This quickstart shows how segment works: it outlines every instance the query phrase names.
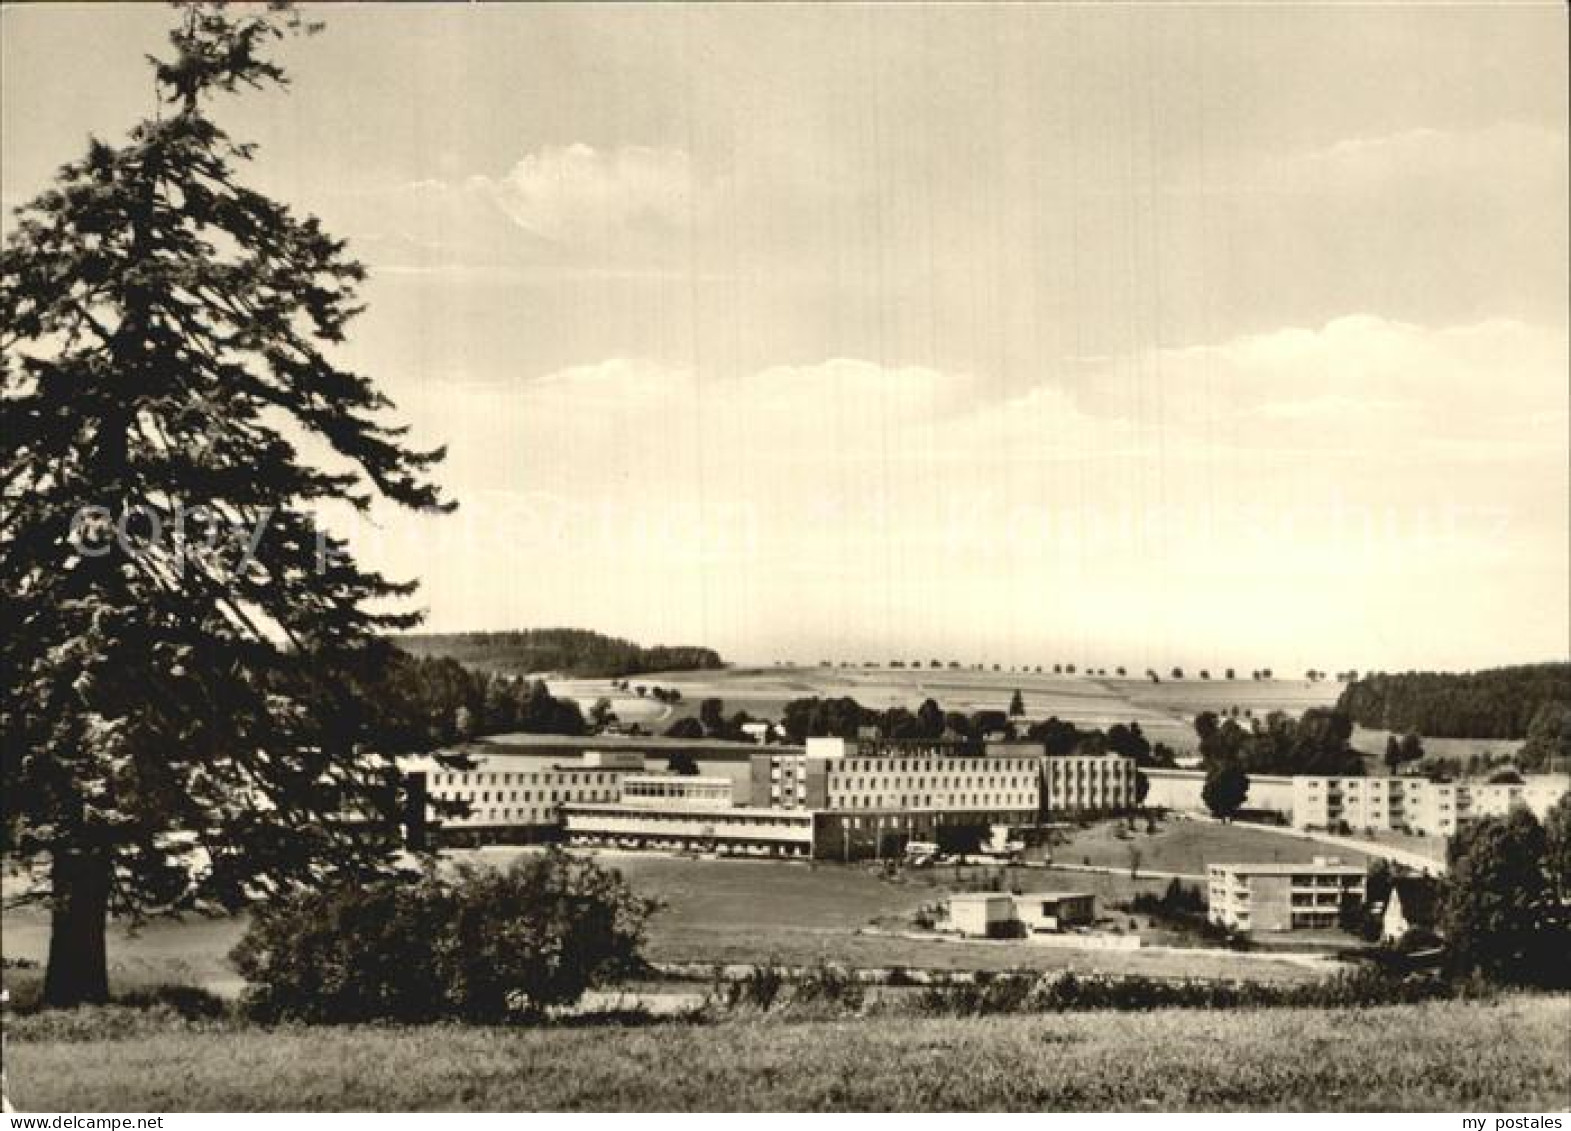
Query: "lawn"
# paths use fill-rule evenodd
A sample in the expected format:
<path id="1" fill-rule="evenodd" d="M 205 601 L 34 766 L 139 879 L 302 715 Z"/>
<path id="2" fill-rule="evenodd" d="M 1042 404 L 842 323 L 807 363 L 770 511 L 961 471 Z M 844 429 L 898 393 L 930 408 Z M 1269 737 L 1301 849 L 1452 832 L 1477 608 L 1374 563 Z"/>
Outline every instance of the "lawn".
<path id="1" fill-rule="evenodd" d="M 214 919 L 198 917 L 152 920 L 136 931 L 118 922 L 109 928 L 108 951 L 111 984 L 116 990 L 164 983 L 206 986 L 216 992 L 233 992 L 242 984 L 227 961 L 227 954 L 244 932 L 246 920 L 243 916 Z M 42 963 L 48 952 L 49 922 L 47 912 L 37 907 L 6 908 L 2 918 L 5 959 Z"/>
<path id="2" fill-rule="evenodd" d="M 1157 825 L 1155 834 L 1146 834 L 1144 822 L 1136 821 L 1136 830 L 1130 833 L 1124 821 L 1101 822 L 1073 833 L 1067 844 L 1054 847 L 1054 860 L 1064 864 L 1084 864 L 1129 869 L 1131 847 L 1140 853 L 1140 869 L 1204 877 L 1208 863 L 1306 862 L 1317 856 L 1335 855 L 1351 864 L 1367 863 L 1368 855 L 1300 838 L 1238 825 L 1168 818 Z"/>
<path id="3" fill-rule="evenodd" d="M 1125 953 L 1048 949 L 1031 945 L 902 938 L 893 933 L 911 928 L 917 908 L 941 899 L 958 882 L 953 868 L 943 867 L 889 881 L 868 867 L 806 862 L 690 859 L 631 853 L 603 855 L 602 862 L 621 871 L 640 892 L 660 898 L 666 906 L 650 923 L 645 953 L 653 962 L 810 964 L 820 958 L 861 967 L 903 966 L 942 969 L 1001 969 L 1023 966 L 1041 969 L 1298 980 L 1315 974 L 1288 963 L 1253 959 L 1241 975 L 1237 956 L 1226 953 L 1177 955 L 1157 950 Z M 218 992 L 236 992 L 240 984 L 225 957 L 244 931 L 245 917 L 217 920 L 153 921 L 134 934 L 120 926 L 112 927 L 109 944 L 112 983 L 119 988 L 168 982 L 203 985 Z M 1003 884 L 1028 890 L 1065 889 L 1095 893 L 1104 911 L 1138 890 L 1160 891 L 1163 881 L 1017 868 L 1001 877 Z M 4 912 L 5 956 L 42 961 L 47 951 L 47 918 L 35 908 Z M 477 858 L 505 865 L 517 850 L 483 850 Z M 967 868 L 961 886 L 972 886 L 989 872 Z"/>
<path id="4" fill-rule="evenodd" d="M 1486 739 L 1426 737 L 1422 739 L 1426 756 L 1452 758 L 1465 765 L 1471 756 L 1492 756 L 1497 758 L 1515 754 L 1525 742 L 1520 739 Z M 1355 747 L 1369 755 L 1368 773 L 1384 775 L 1390 772 L 1382 760 L 1387 742 L 1392 733 L 1386 730 L 1361 727 L 1355 727 L 1352 743 Z"/>
<path id="5" fill-rule="evenodd" d="M 1043 1111 L 1296 1109 L 1300 1110 L 1521 1111 L 1564 1109 L 1571 1084 L 1571 999 L 1562 997 L 1339 1010 L 1180 1011 L 1019 1016 L 969 1020 L 866 1017 L 840 1021 L 788 1023 L 772 1017 L 714 1024 L 496 1030 L 447 1027 L 176 1031 L 77 1042 L 29 1036 L 25 1020 L 9 1037 L 6 1062 L 13 1100 L 23 1110 L 81 1112 L 279 1110 L 994 1110 Z"/>

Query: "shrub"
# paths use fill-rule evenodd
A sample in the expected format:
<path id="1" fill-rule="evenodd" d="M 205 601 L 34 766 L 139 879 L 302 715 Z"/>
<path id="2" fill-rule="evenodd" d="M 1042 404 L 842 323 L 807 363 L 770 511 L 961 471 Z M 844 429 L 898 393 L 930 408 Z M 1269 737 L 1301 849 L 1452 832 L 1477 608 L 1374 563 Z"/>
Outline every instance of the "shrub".
<path id="1" fill-rule="evenodd" d="M 1186 885 L 1176 878 L 1171 879 L 1163 893 L 1159 896 L 1149 892 L 1137 892 L 1125 905 L 1127 910 L 1178 923 L 1198 923 L 1205 920 L 1207 910 L 1205 898 L 1199 888 Z"/>
<path id="2" fill-rule="evenodd" d="M 714 980 L 707 1001 L 727 1011 L 735 1011 L 744 1008 L 766 1013 L 776 1004 L 785 983 L 785 972 L 776 962 L 770 961 L 750 968 L 741 979 L 727 979 L 723 967 L 716 966 Z"/>
<path id="3" fill-rule="evenodd" d="M 792 996 L 792 1005 L 822 1005 L 853 1013 L 861 1011 L 866 995 L 866 989 L 851 970 L 821 959 L 802 973 Z"/>
<path id="4" fill-rule="evenodd" d="M 115 1004 L 134 1009 L 159 1009 L 166 1010 L 185 1020 L 208 1020 L 224 1018 L 231 1012 L 230 1004 L 207 989 L 197 986 L 173 984 L 159 984 L 153 986 L 129 990 L 115 996 Z"/>
<path id="5" fill-rule="evenodd" d="M 261 1021 L 296 1020 L 316 1023 L 461 1021 L 491 1024 L 574 1003 L 586 989 L 638 970 L 643 925 L 657 905 L 634 895 L 617 872 L 555 850 L 520 860 L 505 872 L 462 865 L 446 876 L 430 872 L 415 880 L 298 894 L 261 909 L 230 958 L 250 984 L 244 1003 L 247 1013 Z"/>
<path id="6" fill-rule="evenodd" d="M 973 984 L 932 986 L 915 1000 L 918 1013 L 940 1016 L 978 1016 L 990 1014 L 1105 1010 L 1140 1011 L 1161 1008 L 1221 1009 L 1290 1007 L 1351 1008 L 1414 1003 L 1453 997 L 1476 997 L 1488 991 L 1482 984 L 1454 985 L 1432 975 L 1410 976 L 1366 966 L 1318 982 L 1287 986 L 1268 983 L 1162 980 L 1139 976 L 1082 976 L 1068 971 L 1046 975 L 1017 971 L 979 979 Z"/>
<path id="7" fill-rule="evenodd" d="M 917 998 L 917 1008 L 922 1013 L 943 1016 L 983 1016 L 1027 1012 L 1031 994 L 1038 980 L 1034 973 L 1019 971 L 998 972 L 978 971 L 972 981 L 928 986 Z"/>
<path id="8" fill-rule="evenodd" d="M 135 985 L 114 992 L 109 1002 L 95 1008 L 105 1015 L 143 1011 L 182 1021 L 216 1020 L 228 1017 L 232 1011 L 230 1003 L 202 987 L 169 983 Z M 8 996 L 4 1009 L 7 1020 L 39 1014 L 68 1012 L 46 1008 L 43 999 L 43 978 L 34 965 L 13 968 L 21 973 L 7 973 L 4 986 Z"/>

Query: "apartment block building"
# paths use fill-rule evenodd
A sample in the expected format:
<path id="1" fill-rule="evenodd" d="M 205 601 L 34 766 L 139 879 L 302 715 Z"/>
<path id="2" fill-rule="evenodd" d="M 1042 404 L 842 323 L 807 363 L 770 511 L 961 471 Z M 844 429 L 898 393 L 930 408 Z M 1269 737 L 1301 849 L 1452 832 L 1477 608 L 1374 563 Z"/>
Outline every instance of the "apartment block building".
<path id="1" fill-rule="evenodd" d="M 1293 779 L 1293 826 L 1307 829 L 1400 830 L 1426 835 L 1450 836 L 1465 822 L 1476 817 L 1507 815 L 1515 805 L 1525 806 L 1541 819 L 1571 786 L 1571 775 L 1530 775 L 1522 781 L 1493 783 L 1474 780 L 1436 782 L 1420 777 L 1300 777 Z"/>
<path id="2" fill-rule="evenodd" d="M 468 806 L 465 815 L 442 815 L 430 806 L 426 822 L 436 842 L 460 844 L 513 843 L 552 839 L 559 834 L 562 823 L 561 807 L 571 802 L 614 801 L 619 798 L 621 779 L 644 770 L 643 754 L 625 751 L 585 751 L 573 761 L 503 752 L 485 753 L 467 750 L 470 769 L 450 769 L 430 757 L 410 759 L 403 767 L 406 774 L 423 774 L 425 795 L 429 800 L 462 802 Z"/>
<path id="3" fill-rule="evenodd" d="M 1333 929 L 1337 926 L 1341 907 L 1346 900 L 1364 901 L 1366 873 L 1364 867 L 1344 864 L 1334 857 L 1317 857 L 1310 863 L 1211 864 L 1208 868 L 1208 915 L 1212 922 L 1239 932 Z"/>

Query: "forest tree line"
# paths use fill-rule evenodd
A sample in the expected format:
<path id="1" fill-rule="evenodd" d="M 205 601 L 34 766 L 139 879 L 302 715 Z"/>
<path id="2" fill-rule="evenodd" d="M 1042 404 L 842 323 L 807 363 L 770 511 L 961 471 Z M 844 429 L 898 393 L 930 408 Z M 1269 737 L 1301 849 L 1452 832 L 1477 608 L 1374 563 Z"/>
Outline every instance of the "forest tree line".
<path id="1" fill-rule="evenodd" d="M 851 697 L 814 697 L 791 700 L 783 708 L 782 725 L 787 741 L 799 745 L 809 737 L 856 738 L 863 727 L 876 727 L 881 737 L 892 740 L 933 740 L 944 738 L 975 744 L 994 734 L 1013 739 L 1043 743 L 1049 756 L 1114 754 L 1130 757 L 1140 766 L 1173 766 L 1174 754 L 1165 744 L 1150 742 L 1137 723 L 1111 725 L 1107 730 L 1078 728 L 1072 723 L 1054 717 L 1032 724 L 1004 710 L 984 709 L 968 713 L 946 710 L 929 697 L 914 712 L 902 705 L 881 710 L 864 706 Z"/>
<path id="2" fill-rule="evenodd" d="M 712 649 L 695 646 L 645 646 L 589 630 L 568 628 L 549 628 L 487 632 L 437 633 L 407 633 L 396 638 L 398 646 L 417 656 L 447 657 L 472 667 L 511 674 L 552 673 L 586 677 L 612 677 L 661 671 L 718 669 L 724 666 L 721 657 Z"/>
<path id="3" fill-rule="evenodd" d="M 1360 726 L 1400 733 L 1416 732 L 1426 737 L 1514 740 L 1526 738 L 1564 715 L 1571 706 L 1571 663 L 1544 663 L 1461 673 L 1412 672 L 1391 674 L 1375 673 L 1347 684 L 1336 706 Z"/>
<path id="4" fill-rule="evenodd" d="M 543 680 L 469 668 L 450 657 L 416 656 L 394 649 L 390 658 L 378 668 L 366 701 L 377 703 L 390 739 L 406 747 L 442 746 L 484 735 L 518 732 L 574 736 L 588 733 L 588 726 L 577 701 L 553 696 Z"/>
<path id="5" fill-rule="evenodd" d="M 1229 767 L 1248 773 L 1288 776 L 1308 775 L 1361 776 L 1366 772 L 1363 757 L 1351 744 L 1354 723 L 1345 712 L 1324 708 L 1311 708 L 1296 719 L 1280 711 L 1244 721 L 1207 711 L 1198 714 L 1194 723 L 1203 765 L 1210 774 Z"/>

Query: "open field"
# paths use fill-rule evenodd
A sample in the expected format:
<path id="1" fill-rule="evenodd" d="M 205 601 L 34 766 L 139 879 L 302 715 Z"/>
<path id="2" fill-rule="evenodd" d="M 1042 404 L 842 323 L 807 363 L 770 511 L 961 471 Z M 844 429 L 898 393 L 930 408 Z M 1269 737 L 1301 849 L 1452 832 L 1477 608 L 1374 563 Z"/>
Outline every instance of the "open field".
<path id="1" fill-rule="evenodd" d="M 227 954 L 245 931 L 246 919 L 242 916 L 213 919 L 190 917 L 180 920 L 153 920 L 134 932 L 121 923 L 112 923 L 109 929 L 108 951 L 111 985 L 116 990 L 161 984 L 202 985 L 217 992 L 237 991 L 242 982 L 227 962 Z M 41 964 L 47 955 L 49 927 L 48 913 L 37 907 L 7 908 L 2 915 L 4 954 L 8 960 L 26 959 Z"/>
<path id="2" fill-rule="evenodd" d="M 1140 869 L 1204 877 L 1207 863 L 1307 862 L 1317 856 L 1337 855 L 1349 863 L 1365 863 L 1370 858 L 1365 854 L 1245 826 L 1168 818 L 1157 825 L 1155 833 L 1147 835 L 1144 822 L 1136 820 L 1136 831 L 1130 832 L 1123 821 L 1106 821 L 1072 833 L 1068 843 L 1054 848 L 1054 859 L 1060 863 L 1129 868 L 1131 847 L 1140 852 Z M 1418 850 L 1410 837 L 1405 847 Z"/>
<path id="3" fill-rule="evenodd" d="M 943 898 L 956 884 L 969 885 L 995 873 L 991 869 L 938 867 L 887 881 L 870 868 L 808 862 L 688 859 L 632 853 L 603 855 L 603 862 L 620 870 L 640 892 L 660 898 L 667 906 L 650 924 L 645 956 L 659 962 L 807 964 L 821 958 L 862 967 L 908 966 L 941 969 L 1001 969 L 1024 967 L 1164 976 L 1237 977 L 1298 980 L 1316 975 L 1302 966 L 1225 952 L 1180 954 L 1159 950 L 1108 952 L 1044 948 L 1028 944 L 903 938 L 890 933 L 910 929 L 917 908 Z M 153 921 L 134 934 L 117 925 L 110 930 L 109 955 L 115 987 L 171 982 L 203 985 L 218 992 L 235 993 L 240 984 L 225 957 L 246 928 L 244 916 L 217 920 Z M 1095 893 L 1104 911 L 1138 891 L 1160 891 L 1166 881 L 1037 869 L 1013 869 L 1000 875 L 1001 884 L 1029 890 L 1065 889 Z M 7 909 L 3 920 L 6 957 L 42 961 L 47 951 L 47 918 L 39 909 Z M 1154 838 L 1187 851 L 1191 834 L 1187 830 Z M 520 850 L 487 849 L 479 857 L 503 864 Z M 1270 836 L 1248 830 L 1226 830 L 1229 838 Z M 1176 847 L 1171 860 L 1186 861 Z"/>
<path id="4" fill-rule="evenodd" d="M 1521 739 L 1492 739 L 1440 738 L 1424 736 L 1423 743 L 1426 756 L 1454 758 L 1463 763 L 1475 755 L 1492 755 L 1496 757 L 1515 754 L 1524 743 Z M 1381 758 L 1391 731 L 1360 727 L 1355 727 L 1353 744 L 1373 757 L 1369 772 L 1383 774 L 1388 772 Z"/>
<path id="5" fill-rule="evenodd" d="M 1299 680 L 1167 680 L 1155 685 L 1147 680 L 928 668 L 868 669 L 801 667 L 737 667 L 719 670 L 653 673 L 629 679 L 631 683 L 678 688 L 684 701 L 654 722 L 658 725 L 697 712 L 699 701 L 709 696 L 723 699 L 727 714 L 743 709 L 759 717 L 778 718 L 786 701 L 812 696 L 850 697 L 873 709 L 901 706 L 914 710 L 929 696 L 945 708 L 969 713 L 979 709 L 1006 709 L 1014 689 L 1021 690 L 1028 718 L 1037 719 L 1053 716 L 1091 728 L 1138 721 L 1151 738 L 1183 752 L 1194 747 L 1192 717 L 1203 710 L 1251 709 L 1258 715 L 1277 709 L 1297 714 L 1309 707 L 1334 704 L 1342 684 Z M 552 679 L 552 693 L 574 697 L 586 708 L 599 696 L 609 696 L 620 713 L 622 702 L 606 680 Z M 647 714 L 651 705 L 634 698 L 628 707 Z"/>
<path id="6" fill-rule="evenodd" d="M 823 959 L 858 967 L 899 966 L 959 970 L 1023 968 L 1145 974 L 1149 976 L 1297 980 L 1318 976 L 1318 971 L 1270 958 L 1227 951 L 1174 953 L 1158 949 L 1123 952 L 1045 948 L 1024 943 L 898 937 L 891 932 L 911 930 L 916 909 L 944 898 L 951 889 L 997 874 L 1004 889 L 1087 891 L 1097 895 L 1103 909 L 1139 890 L 1159 892 L 1167 881 L 1033 869 L 999 869 L 938 867 L 887 880 L 865 867 L 780 861 L 692 860 L 641 854 L 606 856 L 643 893 L 659 897 L 667 906 L 650 924 L 645 956 L 659 962 L 746 963 L 773 961 L 799 966 Z"/>
<path id="7" fill-rule="evenodd" d="M 845 1021 L 789 1023 L 775 1018 L 714 1024 L 507 1030 L 442 1027 L 179 1031 L 88 1042 L 29 1038 L 25 1021 L 8 1040 L 7 1067 L 14 1102 L 25 1111 L 358 1110 L 1177 1110 L 1296 1109 L 1300 1110 L 1521 1111 L 1564 1109 L 1571 1086 L 1571 999 L 1559 997 L 1336 1010 L 1169 1011 L 997 1017 L 975 1020 L 864 1017 Z"/>

